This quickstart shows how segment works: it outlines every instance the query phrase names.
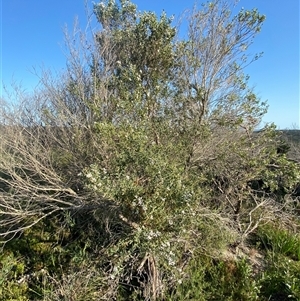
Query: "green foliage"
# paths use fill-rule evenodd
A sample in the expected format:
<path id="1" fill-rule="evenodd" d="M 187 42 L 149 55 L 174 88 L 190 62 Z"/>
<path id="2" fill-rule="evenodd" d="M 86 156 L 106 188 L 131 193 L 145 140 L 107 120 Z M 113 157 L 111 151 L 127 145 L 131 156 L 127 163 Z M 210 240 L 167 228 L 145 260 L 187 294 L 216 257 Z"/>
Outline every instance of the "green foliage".
<path id="1" fill-rule="evenodd" d="M 171 295 L 169 300 L 233 300 L 257 300 L 259 288 L 255 280 L 251 277 L 252 271 L 251 267 L 243 260 L 235 261 L 234 259 L 230 260 L 216 260 L 203 256 L 191 260 L 190 265 L 187 269 L 186 279 L 184 279 L 182 283 L 178 285 L 175 292 Z"/>
<path id="2" fill-rule="evenodd" d="M 263 247 L 277 254 L 281 254 L 293 260 L 300 261 L 300 238 L 299 233 L 294 233 L 290 231 L 279 226 L 273 225 L 268 225 L 259 229 L 258 236 L 261 241 L 262 247 Z"/>
<path id="3" fill-rule="evenodd" d="M 257 234 L 257 241 L 258 247 L 266 252 L 264 267 L 265 267 L 260 276 L 259 282 L 260 290 L 259 296 L 264 300 L 276 299 L 283 300 L 299 300 L 300 295 L 299 286 L 300 267 L 299 263 L 300 255 L 299 250 L 300 242 L 298 233 L 294 233 L 287 229 L 277 223 L 272 223 L 259 227 Z"/>
<path id="4" fill-rule="evenodd" d="M 300 268 L 299 261 L 294 261 L 284 256 L 272 252 L 268 254 L 268 258 L 267 265 L 265 272 L 264 272 L 260 281 L 261 288 L 260 292 L 260 296 L 265 300 L 270 300 L 270 298 L 281 300 L 299 300 L 300 296 Z"/>
<path id="5" fill-rule="evenodd" d="M 25 301 L 29 300 L 28 295 L 28 287 L 26 283 L 18 283 L 17 280 L 21 278 L 24 274 L 26 264 L 23 259 L 24 258 L 19 257 L 15 257 L 13 253 L 9 251 L 3 252 L 0 256 L 0 300 L 3 301 L 7 300 L 14 301 Z"/>
<path id="6" fill-rule="evenodd" d="M 267 125 L 259 132 L 254 131 L 267 107 L 248 86 L 249 77 L 243 71 L 251 59 L 247 53 L 253 38 L 260 30 L 265 17 L 254 10 L 243 10 L 232 17 L 230 1 L 214 1 L 190 12 L 188 34 L 181 40 L 176 40 L 177 30 L 164 12 L 159 18 L 153 12 L 139 12 L 134 4 L 127 0 L 107 0 L 94 5 L 94 12 L 100 27 L 93 35 L 93 45 L 85 44 L 85 64 L 80 64 L 82 57 L 71 51 L 74 56 L 68 64 L 68 74 L 55 86 L 45 84 L 45 90 L 38 98 L 33 116 L 25 106 L 22 117 L 6 129 L 1 148 L 0 176 L 5 188 L 0 191 L 0 234 L 4 237 L 20 234 L 19 239 L 13 238 L 7 242 L 2 255 L 1 280 L 4 288 L 1 292 L 7 300 L 28 300 L 158 300 L 249 300 L 268 299 L 284 289 L 285 297 L 299 298 L 299 234 L 294 236 L 284 230 L 258 226 L 267 221 L 286 218 L 282 209 L 286 197 L 299 180 L 299 166 L 287 158 L 286 152 L 273 125 Z M 243 254 L 242 258 L 234 254 L 232 245 L 243 248 L 250 233 L 255 233 L 265 252 L 268 265 L 255 274 L 252 261 Z M 226 251 L 232 255 L 224 258 Z"/>
<path id="7" fill-rule="evenodd" d="M 147 277 L 154 277 L 153 273 L 159 273 L 161 278 L 157 280 L 169 285 L 176 282 L 180 277 L 183 252 L 189 254 L 194 250 L 219 245 L 222 249 L 230 234 L 229 229 L 216 230 L 222 227 L 222 221 L 217 221 L 214 214 L 199 206 L 199 200 L 205 196 L 201 184 L 204 180 L 192 172 L 187 173 L 185 169 L 185 162 L 181 160 L 181 145 L 164 143 L 163 132 L 161 136 L 161 143 L 157 144 L 149 139 L 148 128 L 136 128 L 129 124 L 116 127 L 101 123 L 95 125 L 100 135 L 105 136 L 106 145 L 110 159 L 92 165 L 84 170 L 82 176 L 87 187 L 94 195 L 113 200 L 118 206 L 123 220 L 132 227 L 132 231 L 123 236 L 105 251 L 113 268 L 110 275 L 124 284 L 129 282 L 139 268 L 141 274 L 151 274 Z M 147 263 L 154 266 L 152 271 L 147 270 Z M 162 286 L 158 282 L 153 285 Z"/>
<path id="8" fill-rule="evenodd" d="M 102 2 L 95 5 L 94 10 L 99 22 L 104 30 L 97 35 L 97 41 L 102 48 L 109 47 L 109 55 L 104 51 L 99 54 L 99 61 L 93 60 L 91 70 L 94 75 L 95 86 L 99 85 L 99 76 L 103 71 L 110 76 L 107 83 L 109 89 L 113 91 L 107 103 L 104 99 L 99 99 L 98 108 L 103 106 L 105 101 L 105 109 L 99 111 L 99 118 L 115 122 L 123 121 L 140 122 L 146 119 L 157 117 L 158 113 L 160 114 L 161 104 L 169 91 L 167 83 L 170 81 L 170 71 L 174 63 L 173 46 L 175 34 L 175 29 L 171 27 L 171 20 L 164 13 L 158 21 L 156 14 L 148 12 L 138 13 L 135 5 L 127 1 L 120 1 L 120 6 L 114 1 L 107 1 L 107 3 Z M 108 58 L 114 56 L 113 61 Z"/>

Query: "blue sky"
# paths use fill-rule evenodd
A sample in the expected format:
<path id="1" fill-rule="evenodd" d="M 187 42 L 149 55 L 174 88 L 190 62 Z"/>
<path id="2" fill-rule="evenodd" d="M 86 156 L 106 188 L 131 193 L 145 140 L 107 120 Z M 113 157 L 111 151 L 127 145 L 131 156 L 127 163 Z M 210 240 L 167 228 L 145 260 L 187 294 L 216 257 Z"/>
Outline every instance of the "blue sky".
<path id="1" fill-rule="evenodd" d="M 35 0 L 1 0 L 0 70 L 1 93 L 3 83 L 9 85 L 12 81 L 21 82 L 24 88 L 29 91 L 37 84 L 38 79 L 32 72 L 33 68 L 39 68 L 43 66 L 59 71 L 65 67 L 65 57 L 63 53 L 63 46 L 64 40 L 63 29 L 66 24 L 71 29 L 75 16 L 79 16 L 79 22 L 83 28 L 86 23 L 84 0 L 63 0 L 57 1 Z M 250 49 L 251 53 L 264 52 L 264 56 L 246 69 L 246 73 L 250 75 L 250 83 L 255 87 L 255 91 L 262 100 L 268 100 L 269 111 L 262 121 L 267 122 L 274 122 L 280 129 L 298 127 L 300 123 L 299 88 L 299 0 L 240 0 L 239 7 L 244 7 L 245 9 L 256 8 L 267 17 L 261 32 Z M 139 10 L 151 10 L 160 14 L 164 9 L 170 15 L 178 16 L 182 11 L 193 6 L 195 0 L 133 0 L 137 5 Z"/>

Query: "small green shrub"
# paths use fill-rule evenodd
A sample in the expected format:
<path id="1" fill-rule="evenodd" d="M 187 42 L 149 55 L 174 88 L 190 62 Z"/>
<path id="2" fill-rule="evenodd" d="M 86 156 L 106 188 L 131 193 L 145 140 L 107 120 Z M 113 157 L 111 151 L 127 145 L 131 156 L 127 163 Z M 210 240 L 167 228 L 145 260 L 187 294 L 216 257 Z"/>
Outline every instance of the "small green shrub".
<path id="1" fill-rule="evenodd" d="M 274 253 L 278 253 L 286 256 L 294 260 L 300 261 L 300 235 L 287 230 L 279 226 L 272 224 L 274 225 L 268 225 L 260 228 L 258 232 L 258 236 L 260 240 L 262 247 L 268 250 L 272 250 Z"/>
<path id="2" fill-rule="evenodd" d="M 191 261 L 187 270 L 186 278 L 183 282 L 179 284 L 175 292 L 171 295 L 169 300 L 192 300 L 196 301 L 217 300 L 232 301 L 239 300 L 244 301 L 256 300 L 259 292 L 259 288 L 256 282 L 251 275 L 252 273 L 252 269 L 245 260 L 218 260 L 203 256 L 199 256 Z"/>
<path id="3" fill-rule="evenodd" d="M 12 252 L 3 252 L 0 256 L 0 301 L 28 301 L 27 295 L 28 291 L 28 286 L 24 281 L 24 283 L 19 281 L 22 277 L 24 273 L 25 265 L 23 259 L 14 256 Z"/>
<path id="4" fill-rule="evenodd" d="M 260 292 L 260 297 L 264 299 L 261 300 L 282 300 L 295 301 L 300 300 L 300 262 L 293 261 L 287 257 L 280 254 L 276 254 L 269 252 L 265 270 L 263 273 L 259 283 L 261 287 Z"/>

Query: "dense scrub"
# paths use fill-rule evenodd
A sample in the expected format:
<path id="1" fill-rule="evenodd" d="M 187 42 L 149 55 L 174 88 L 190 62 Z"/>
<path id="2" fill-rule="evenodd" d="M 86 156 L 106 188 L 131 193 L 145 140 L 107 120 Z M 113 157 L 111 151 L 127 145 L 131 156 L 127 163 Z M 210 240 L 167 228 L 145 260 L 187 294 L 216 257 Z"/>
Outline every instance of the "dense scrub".
<path id="1" fill-rule="evenodd" d="M 299 203 L 296 191 L 300 179 L 298 146 L 283 138 L 273 125 L 267 125 L 259 131 L 255 131 L 267 107 L 248 86 L 244 68 L 259 56 L 249 57 L 247 50 L 256 34 L 260 31 L 264 18 L 257 10 L 241 11 L 235 16 L 231 13 L 233 3 L 219 0 L 193 9 L 185 17 L 189 23 L 187 39 L 180 39 L 179 31 L 165 13 L 160 18 L 150 12 L 139 13 L 133 2 L 108 0 L 94 5 L 94 11 L 99 27 L 88 35 L 66 36 L 70 54 L 66 73 L 54 79 L 47 73 L 41 76 L 42 87 L 13 107 L 8 98 L 1 103 L 0 186 L 0 234 L 3 247 L 0 257 L 0 300 L 300 300 L 300 268 Z"/>

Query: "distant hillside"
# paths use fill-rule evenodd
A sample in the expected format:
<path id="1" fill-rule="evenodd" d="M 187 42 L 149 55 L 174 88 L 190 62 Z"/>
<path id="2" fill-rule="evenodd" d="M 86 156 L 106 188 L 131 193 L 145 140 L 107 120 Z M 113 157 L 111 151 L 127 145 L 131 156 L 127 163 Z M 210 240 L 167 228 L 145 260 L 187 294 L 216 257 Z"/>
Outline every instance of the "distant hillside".
<path id="1" fill-rule="evenodd" d="M 297 161 L 300 162 L 300 130 L 280 130 L 281 136 L 284 141 L 287 142 L 290 147 L 290 149 L 288 153 L 288 156 L 292 159 Z"/>
<path id="2" fill-rule="evenodd" d="M 300 143 L 300 130 L 296 130 L 297 129 L 293 130 L 280 130 L 281 133 L 283 138 L 288 140 L 288 141 L 296 143 Z"/>

